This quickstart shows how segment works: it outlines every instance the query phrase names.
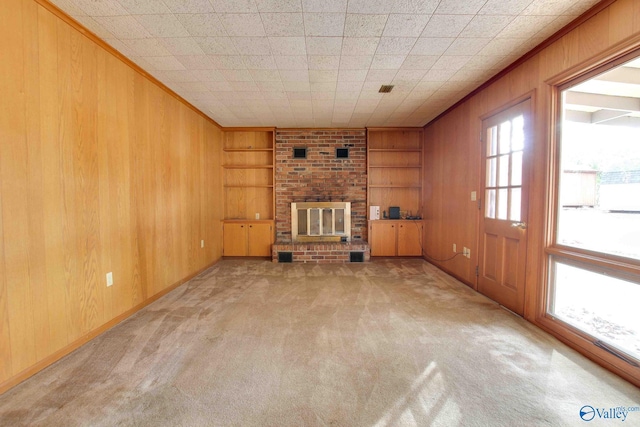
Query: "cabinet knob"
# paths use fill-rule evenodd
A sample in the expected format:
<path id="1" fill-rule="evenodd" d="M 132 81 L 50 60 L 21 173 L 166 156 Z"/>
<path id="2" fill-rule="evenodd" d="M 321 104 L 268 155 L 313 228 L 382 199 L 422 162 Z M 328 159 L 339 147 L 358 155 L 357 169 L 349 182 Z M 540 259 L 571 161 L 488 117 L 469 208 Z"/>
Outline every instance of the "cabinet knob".
<path id="1" fill-rule="evenodd" d="M 252 225 L 248 226 L 251 228 L 252 228 Z"/>
<path id="2" fill-rule="evenodd" d="M 244 225 L 241 225 L 241 228 L 244 228 Z"/>

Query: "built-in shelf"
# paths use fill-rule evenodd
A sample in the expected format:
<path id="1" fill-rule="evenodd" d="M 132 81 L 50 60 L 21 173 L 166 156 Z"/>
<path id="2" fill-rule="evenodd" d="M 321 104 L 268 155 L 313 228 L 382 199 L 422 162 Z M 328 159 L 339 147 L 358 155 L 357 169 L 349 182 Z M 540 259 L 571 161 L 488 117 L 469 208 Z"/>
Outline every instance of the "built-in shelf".
<path id="1" fill-rule="evenodd" d="M 396 206 L 402 211 L 422 216 L 422 186 L 423 170 L 422 162 L 423 130 L 419 128 L 405 128 L 403 129 L 368 129 L 368 206 L 380 206 L 380 211 L 388 211 L 389 207 Z"/>

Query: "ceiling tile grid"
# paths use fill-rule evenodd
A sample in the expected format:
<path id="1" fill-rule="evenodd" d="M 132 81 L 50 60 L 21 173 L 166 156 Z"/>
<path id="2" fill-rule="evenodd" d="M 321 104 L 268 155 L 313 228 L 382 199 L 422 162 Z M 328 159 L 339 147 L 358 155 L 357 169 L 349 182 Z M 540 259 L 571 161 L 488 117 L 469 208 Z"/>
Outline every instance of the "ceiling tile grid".
<path id="1" fill-rule="evenodd" d="M 223 126 L 332 127 L 422 126 L 599 1 L 597 0 L 188 0 L 50 0 L 103 40 Z M 386 94 L 377 93 L 380 85 L 394 85 L 393 92 Z"/>

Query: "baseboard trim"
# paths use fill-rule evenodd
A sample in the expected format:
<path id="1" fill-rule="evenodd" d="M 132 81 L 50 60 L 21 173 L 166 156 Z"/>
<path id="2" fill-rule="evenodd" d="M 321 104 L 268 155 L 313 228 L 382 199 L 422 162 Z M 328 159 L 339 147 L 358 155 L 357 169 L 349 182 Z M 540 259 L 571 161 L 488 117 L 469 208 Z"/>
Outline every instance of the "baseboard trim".
<path id="1" fill-rule="evenodd" d="M 130 309 L 124 312 L 106 323 L 91 331 L 64 347 L 48 356 L 21 372 L 0 383 L 0 395 L 59 360 L 76 350 L 85 344 L 113 327 L 150 304 L 192 279 L 217 263 L 219 259 L 205 267 L 171 285 Z"/>

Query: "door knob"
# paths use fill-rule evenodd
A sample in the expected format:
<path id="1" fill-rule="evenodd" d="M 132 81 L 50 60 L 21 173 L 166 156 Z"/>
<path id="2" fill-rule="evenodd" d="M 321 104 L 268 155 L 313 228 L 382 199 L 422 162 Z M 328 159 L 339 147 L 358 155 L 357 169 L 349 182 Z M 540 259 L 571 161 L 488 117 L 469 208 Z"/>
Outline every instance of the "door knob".
<path id="1" fill-rule="evenodd" d="M 524 222 L 516 222 L 511 224 L 512 227 L 516 227 L 523 230 L 527 228 L 527 224 Z"/>

